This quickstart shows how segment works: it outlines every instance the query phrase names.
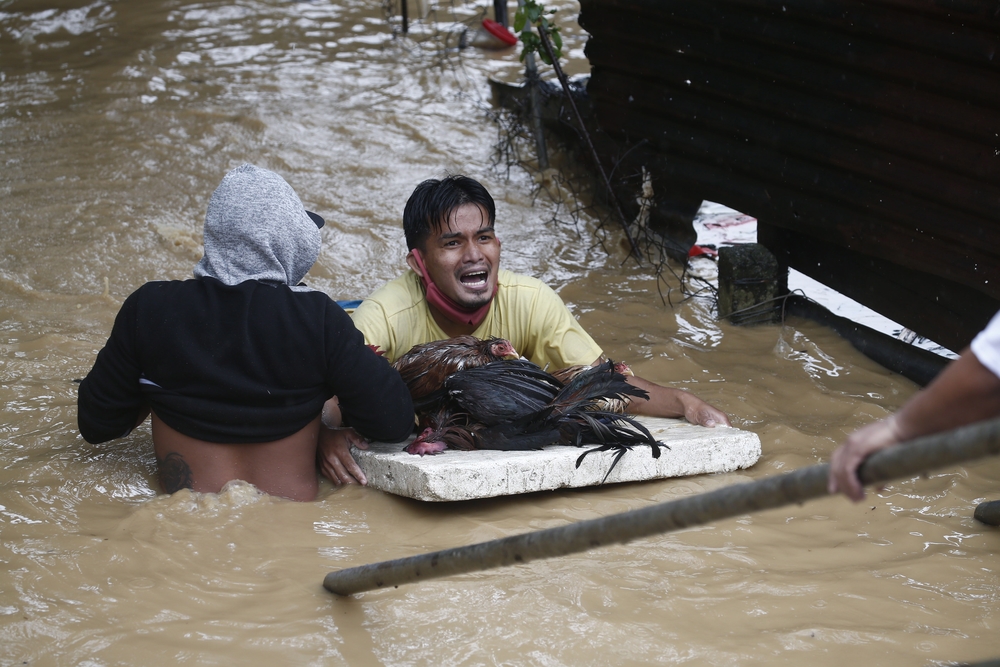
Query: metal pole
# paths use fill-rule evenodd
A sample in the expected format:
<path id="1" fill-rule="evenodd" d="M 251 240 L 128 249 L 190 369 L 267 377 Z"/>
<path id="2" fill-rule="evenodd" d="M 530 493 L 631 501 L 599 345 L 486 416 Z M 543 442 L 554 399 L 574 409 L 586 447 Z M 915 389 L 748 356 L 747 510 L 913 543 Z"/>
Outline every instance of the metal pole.
<path id="1" fill-rule="evenodd" d="M 533 131 L 539 167 L 542 171 L 550 166 L 547 156 L 547 148 L 543 131 L 541 111 L 541 99 L 539 88 L 540 82 L 533 54 L 528 54 L 525 59 L 526 76 L 530 102 Z"/>
<path id="2" fill-rule="evenodd" d="M 505 28 L 509 27 L 507 5 L 507 0 L 494 0 L 494 7 L 495 21 L 499 23 Z"/>
<path id="3" fill-rule="evenodd" d="M 400 0 L 401 9 L 402 29 L 403 34 L 406 35 L 408 32 L 408 0 Z"/>
<path id="4" fill-rule="evenodd" d="M 529 53 L 525 58 L 526 84 L 528 88 L 532 127 L 536 145 L 536 152 L 540 169 L 543 170 L 549 167 L 547 155 L 547 149 L 542 127 L 541 106 L 539 89 L 540 81 L 533 53 Z M 518 0 L 518 6 L 523 7 L 523 0 Z"/>
<path id="5" fill-rule="evenodd" d="M 384 587 L 528 562 L 537 559 L 566 555 L 762 510 L 770 509 L 827 495 L 828 464 L 821 464 L 760 480 L 620 514 L 472 545 L 331 572 L 324 578 L 324 587 L 335 594 L 346 595 Z M 934 469 L 1000 453 L 1000 418 L 919 439 L 880 451 L 867 459 L 859 470 L 859 477 L 867 485 L 918 475 Z"/>

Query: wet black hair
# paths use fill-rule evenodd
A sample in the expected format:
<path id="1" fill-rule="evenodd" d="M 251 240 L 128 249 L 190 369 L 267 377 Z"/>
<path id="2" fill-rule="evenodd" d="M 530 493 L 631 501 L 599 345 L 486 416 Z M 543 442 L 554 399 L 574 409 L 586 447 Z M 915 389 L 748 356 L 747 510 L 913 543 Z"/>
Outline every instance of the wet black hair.
<path id="1" fill-rule="evenodd" d="M 423 250 L 426 241 L 434 229 L 446 223 L 453 211 L 466 204 L 480 205 L 487 213 L 491 227 L 495 222 L 495 204 L 492 197 L 482 184 L 471 178 L 459 175 L 450 175 L 440 180 L 432 179 L 424 181 L 417 186 L 406 203 L 403 215 L 403 225 L 408 250 L 416 248 Z"/>

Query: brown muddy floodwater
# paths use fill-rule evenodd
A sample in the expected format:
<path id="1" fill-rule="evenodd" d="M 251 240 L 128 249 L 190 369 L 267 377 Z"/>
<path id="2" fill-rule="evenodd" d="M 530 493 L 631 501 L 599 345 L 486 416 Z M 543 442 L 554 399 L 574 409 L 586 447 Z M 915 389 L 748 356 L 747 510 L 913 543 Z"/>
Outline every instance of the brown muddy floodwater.
<path id="1" fill-rule="evenodd" d="M 1000 532 L 972 521 L 975 503 L 1000 494 L 1000 464 L 985 462 L 890 486 L 858 506 L 831 498 L 578 555 L 339 599 L 321 589 L 322 578 L 334 569 L 471 543 L 619 512 L 824 461 L 846 433 L 899 407 L 917 388 L 876 366 L 831 333 L 807 322 L 744 329 L 718 323 L 707 300 L 662 306 L 652 274 L 592 246 L 594 220 L 553 225 L 554 205 L 534 195 L 530 176 L 489 166 L 497 130 L 488 118 L 487 75 L 516 80 L 520 69 L 514 52 L 449 51 L 458 19 L 472 21 L 488 2 L 442 4 L 435 32 L 418 22 L 414 40 L 394 39 L 377 2 L 26 0 L 0 0 L 0 333 L 3 420 L 0 435 L 0 665 L 627 665 L 681 663 L 700 665 L 927 665 L 998 657 Z M 326 221 L 320 260 L 306 281 L 337 298 L 361 297 L 403 269 L 401 210 L 417 181 L 460 171 L 483 180 L 497 198 L 504 266 L 553 283 L 612 358 L 629 360 L 642 376 L 692 390 L 731 413 L 735 424 L 760 434 L 764 457 L 745 472 L 433 506 L 365 489 L 324 487 L 315 503 L 295 503 L 258 495 L 245 485 L 217 495 L 158 495 L 148 426 L 111 445 L 88 446 L 76 432 L 76 379 L 87 373 L 123 299 L 146 280 L 187 278 L 200 252 L 200 230 L 208 197 L 226 171 L 246 160 L 279 171 Z M 574 3 L 555 2 L 566 36 L 571 71 L 586 71 Z"/>

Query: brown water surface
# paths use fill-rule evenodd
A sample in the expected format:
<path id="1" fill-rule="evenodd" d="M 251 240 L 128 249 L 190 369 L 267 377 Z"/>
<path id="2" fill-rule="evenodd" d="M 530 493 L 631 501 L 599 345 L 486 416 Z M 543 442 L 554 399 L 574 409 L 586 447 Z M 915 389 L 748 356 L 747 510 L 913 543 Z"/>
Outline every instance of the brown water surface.
<path id="1" fill-rule="evenodd" d="M 452 51 L 460 19 L 474 22 L 480 7 L 459 4 L 438 11 L 437 33 L 418 21 L 411 41 L 392 37 L 377 2 L 348 2 L 0 0 L 0 356 L 0 572 L 0 665 L 147 665 L 633 665 L 659 663 L 738 665 L 940 664 L 1000 656 L 997 558 L 1000 534 L 971 520 L 975 503 L 1000 493 L 1000 466 L 990 461 L 891 485 L 859 506 L 831 498 L 569 557 L 340 599 L 320 588 L 327 571 L 598 517 L 822 462 L 846 433 L 899 407 L 917 388 L 875 365 L 830 332 L 803 321 L 755 329 L 716 323 L 710 302 L 694 299 L 671 309 L 659 302 L 654 276 L 592 246 L 593 219 L 576 226 L 546 222 L 557 212 L 522 171 L 490 168 L 496 128 L 488 119 L 487 75 L 516 81 L 521 69 L 513 52 Z M 218 495 L 157 495 L 148 425 L 119 442 L 91 447 L 76 432 L 76 379 L 87 373 L 123 299 L 148 279 L 186 278 L 200 254 L 200 228 L 209 195 L 227 170 L 247 160 L 280 172 L 327 222 L 320 260 L 306 280 L 337 298 L 361 297 L 403 269 L 402 206 L 417 181 L 459 171 L 483 180 L 496 196 L 505 266 L 553 283 L 612 358 L 629 360 L 644 377 L 692 390 L 730 412 L 736 425 L 760 434 L 764 456 L 753 469 L 732 474 L 531 495 L 451 505 L 427 505 L 363 488 L 323 489 L 316 503 L 295 503 L 262 496 L 243 484 Z M 558 1 L 572 71 L 586 71 L 573 3 Z"/>

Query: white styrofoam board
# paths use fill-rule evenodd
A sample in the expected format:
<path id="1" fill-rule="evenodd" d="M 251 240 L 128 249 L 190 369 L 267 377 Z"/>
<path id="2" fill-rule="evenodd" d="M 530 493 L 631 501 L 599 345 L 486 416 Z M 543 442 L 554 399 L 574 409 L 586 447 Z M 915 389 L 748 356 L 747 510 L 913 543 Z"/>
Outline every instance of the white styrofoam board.
<path id="1" fill-rule="evenodd" d="M 418 456 L 403 452 L 406 443 L 392 444 L 373 442 L 368 450 L 352 449 L 352 453 L 367 477 L 369 487 L 398 495 L 426 501 L 454 501 L 510 495 L 562 488 L 600 485 L 616 455 L 612 452 L 595 452 L 586 457 L 580 467 L 576 469 L 576 461 L 586 448 L 555 445 L 540 450 L 523 452 L 447 450 L 438 455 Z M 690 424 L 684 420 L 640 417 L 640 421 L 651 431 L 652 435 L 671 449 L 663 449 L 658 459 L 652 458 L 649 447 L 637 447 L 626 453 L 604 483 L 639 481 L 720 472 L 729 472 L 753 465 L 761 455 L 760 440 L 755 433 L 734 428 L 707 428 Z"/>

